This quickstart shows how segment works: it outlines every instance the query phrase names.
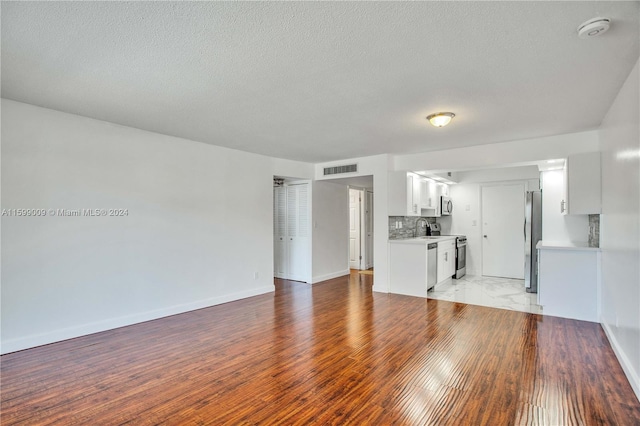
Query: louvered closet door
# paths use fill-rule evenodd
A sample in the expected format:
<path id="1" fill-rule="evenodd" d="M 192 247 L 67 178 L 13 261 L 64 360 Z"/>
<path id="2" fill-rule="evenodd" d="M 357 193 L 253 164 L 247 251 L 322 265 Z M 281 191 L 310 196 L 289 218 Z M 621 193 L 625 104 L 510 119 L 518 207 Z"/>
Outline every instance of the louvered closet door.
<path id="1" fill-rule="evenodd" d="M 287 216 L 286 191 L 285 187 L 274 188 L 274 275 L 278 278 L 287 278 L 287 224 L 286 220 Z"/>
<path id="2" fill-rule="evenodd" d="M 310 281 L 310 233 L 309 184 L 301 184 L 299 185 L 292 185 L 287 187 L 287 248 L 286 248 L 288 260 L 287 265 L 289 269 L 288 274 L 288 279 L 307 282 Z"/>

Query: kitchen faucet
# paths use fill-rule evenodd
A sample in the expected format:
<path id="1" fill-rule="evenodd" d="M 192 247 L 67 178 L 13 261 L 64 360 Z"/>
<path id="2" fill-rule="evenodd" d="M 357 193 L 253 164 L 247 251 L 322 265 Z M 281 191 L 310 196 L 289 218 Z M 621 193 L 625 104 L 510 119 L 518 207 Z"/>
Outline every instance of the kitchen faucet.
<path id="1" fill-rule="evenodd" d="M 424 222 L 424 225 L 421 227 L 426 227 L 425 236 L 429 234 L 430 225 L 427 219 L 423 217 L 421 217 L 417 219 L 414 231 L 414 237 L 418 237 L 418 227 L 420 222 Z"/>

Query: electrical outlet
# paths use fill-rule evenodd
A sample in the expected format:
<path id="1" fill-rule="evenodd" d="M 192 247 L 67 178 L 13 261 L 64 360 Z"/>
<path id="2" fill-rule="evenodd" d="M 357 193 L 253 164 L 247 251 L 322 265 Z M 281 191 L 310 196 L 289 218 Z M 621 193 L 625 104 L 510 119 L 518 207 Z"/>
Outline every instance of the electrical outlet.
<path id="1" fill-rule="evenodd" d="M 477 226 L 477 221 L 475 220 L 472 221 L 472 226 Z"/>

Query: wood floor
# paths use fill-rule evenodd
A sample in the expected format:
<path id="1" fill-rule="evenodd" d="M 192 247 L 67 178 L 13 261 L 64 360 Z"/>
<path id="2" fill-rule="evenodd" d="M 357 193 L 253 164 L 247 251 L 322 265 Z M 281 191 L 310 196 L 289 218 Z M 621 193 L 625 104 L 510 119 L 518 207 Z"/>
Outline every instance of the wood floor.
<path id="1" fill-rule="evenodd" d="M 1 425 L 77 424 L 82 425 L 206 425 L 406 424 L 411 425 L 509 425 L 532 424 L 561 425 L 640 425 L 640 406 L 598 324 L 448 302 L 371 292 L 371 276 L 357 273 L 312 286 L 277 280 L 275 293 L 2 356 L 1 360 Z"/>

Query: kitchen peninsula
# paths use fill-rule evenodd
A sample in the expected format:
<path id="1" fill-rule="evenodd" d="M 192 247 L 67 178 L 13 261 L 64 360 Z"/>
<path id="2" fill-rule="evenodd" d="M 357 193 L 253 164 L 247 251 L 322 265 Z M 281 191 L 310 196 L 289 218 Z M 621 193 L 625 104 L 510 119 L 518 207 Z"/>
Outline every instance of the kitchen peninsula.
<path id="1" fill-rule="evenodd" d="M 428 236 L 423 237 L 389 240 L 389 260 L 390 270 L 389 275 L 390 293 L 422 297 L 427 297 L 427 289 L 451 280 L 455 272 L 455 252 L 456 236 Z"/>

